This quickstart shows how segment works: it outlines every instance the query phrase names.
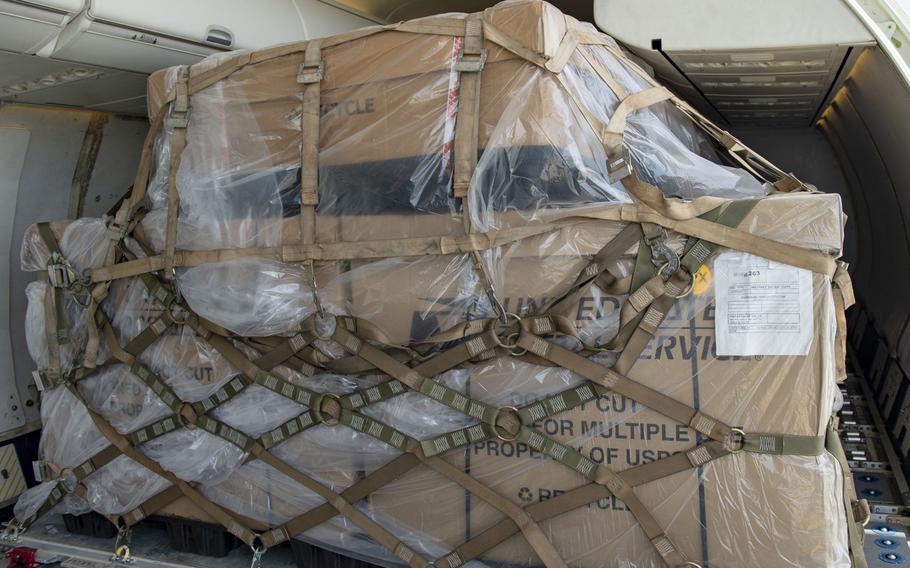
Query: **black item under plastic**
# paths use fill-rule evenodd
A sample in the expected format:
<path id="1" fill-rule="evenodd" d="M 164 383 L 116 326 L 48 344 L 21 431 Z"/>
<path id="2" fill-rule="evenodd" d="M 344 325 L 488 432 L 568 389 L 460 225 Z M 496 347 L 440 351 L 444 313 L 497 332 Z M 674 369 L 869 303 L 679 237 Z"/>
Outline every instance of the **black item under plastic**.
<path id="1" fill-rule="evenodd" d="M 341 555 L 306 543 L 295 539 L 290 540 L 293 557 L 298 568 L 379 568 L 378 566 L 366 562 Z"/>
<path id="2" fill-rule="evenodd" d="M 240 540 L 226 531 L 221 526 L 192 520 L 173 518 L 162 518 L 167 529 L 171 548 L 180 552 L 186 552 L 211 557 L 223 557 L 242 544 Z"/>
<path id="3" fill-rule="evenodd" d="M 102 515 L 94 511 L 91 511 L 87 513 L 78 515 L 68 514 L 63 514 L 62 516 L 66 530 L 70 533 L 83 535 L 100 538 L 113 538 L 117 533 L 117 527 Z"/>
<path id="4" fill-rule="evenodd" d="M 319 203 L 316 214 L 331 216 L 431 213 L 448 215 L 460 211 L 462 201 L 451 196 L 451 174 L 443 171 L 420 174 L 427 163 L 442 162 L 437 156 L 426 155 L 412 157 L 319 167 Z M 607 202 L 613 200 L 608 193 L 597 192 L 598 183 L 585 177 L 598 170 L 592 163 L 574 164 L 551 146 L 524 146 L 507 148 L 492 148 L 485 150 L 485 167 L 476 173 L 478 186 L 482 188 L 500 188 L 496 194 L 485 195 L 482 200 L 495 211 L 571 207 L 593 202 Z M 217 191 L 219 200 L 238 203 L 237 211 L 247 211 L 248 207 L 239 204 L 279 200 L 283 217 L 299 215 L 300 205 L 300 168 L 288 168 L 239 173 L 217 181 L 209 190 Z"/>

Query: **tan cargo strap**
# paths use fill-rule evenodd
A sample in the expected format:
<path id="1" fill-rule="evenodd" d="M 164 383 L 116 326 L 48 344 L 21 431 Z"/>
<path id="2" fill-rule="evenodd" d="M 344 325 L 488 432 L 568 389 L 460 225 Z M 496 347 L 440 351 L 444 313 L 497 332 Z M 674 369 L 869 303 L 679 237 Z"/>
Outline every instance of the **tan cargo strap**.
<path id="1" fill-rule="evenodd" d="M 542 522 L 611 496 L 611 491 L 604 485 L 597 483 L 589 483 L 544 501 L 531 504 L 524 508 L 536 522 Z M 503 542 L 517 533 L 519 528 L 507 517 L 480 533 L 441 558 L 446 559 L 452 558 L 455 562 L 446 561 L 448 566 L 456 567 L 480 556 Z M 694 467 L 684 452 L 646 464 L 632 467 L 617 474 L 625 483 L 635 487 Z M 709 442 L 695 449 L 702 449 L 711 459 L 729 454 L 715 442 Z M 443 565 L 437 561 L 437 566 Z"/>
<path id="2" fill-rule="evenodd" d="M 126 437 L 133 446 L 138 446 L 147 442 L 158 438 L 168 433 L 175 431 L 184 425 L 181 418 L 181 414 L 175 413 L 159 420 L 149 425 L 126 434 Z"/>
<path id="3" fill-rule="evenodd" d="M 50 382 L 54 383 L 60 380 L 63 374 L 61 365 L 60 338 L 65 338 L 64 343 L 68 342 L 68 325 L 63 314 L 63 297 L 58 288 L 48 284 L 45 288 L 45 292 L 43 301 L 45 322 L 45 339 L 47 344 L 48 362 L 46 370 L 46 375 Z M 47 281 L 45 273 L 39 273 L 39 280 Z"/>
<path id="4" fill-rule="evenodd" d="M 178 487 L 171 485 L 148 499 L 134 509 L 119 516 L 117 525 L 132 526 L 159 511 L 170 504 L 183 497 L 183 493 Z"/>
<path id="5" fill-rule="evenodd" d="M 656 274 L 631 293 L 621 309 L 619 332 L 607 346 L 611 349 L 624 349 L 613 369 L 620 373 L 627 374 L 643 351 L 677 300 L 691 292 L 701 266 L 718 250 L 718 245 L 702 239 L 688 242 L 678 263 L 679 267 L 665 282 L 664 267 L 669 267 L 669 262 L 658 269 L 654 264 L 654 243 L 642 240 L 632 280 L 633 284 L 647 274 Z M 724 208 L 719 208 L 704 214 L 702 218 L 724 226 L 737 227 L 755 206 L 758 200 L 742 200 L 732 202 Z M 668 253 L 675 256 L 674 252 L 667 249 Z"/>
<path id="6" fill-rule="evenodd" d="M 579 38 L 576 29 L 568 24 L 568 18 L 566 18 L 566 30 L 553 56 L 546 61 L 545 68 L 549 71 L 556 74 L 561 73 L 565 66 L 569 61 L 573 54 L 577 51 L 579 43 Z"/>
<path id="7" fill-rule="evenodd" d="M 561 295 L 549 301 L 540 308 L 539 313 L 558 312 L 561 305 L 570 304 L 582 290 L 602 274 L 617 260 L 632 247 L 641 238 L 641 225 L 630 223 L 623 228 L 619 233 L 599 250 L 588 264 L 578 275 L 567 291 Z"/>
<path id="8" fill-rule="evenodd" d="M 772 184 L 775 191 L 780 192 L 787 193 L 799 190 L 805 187 L 803 183 L 795 177 L 792 173 L 789 173 L 780 179 Z"/>
<path id="9" fill-rule="evenodd" d="M 465 489 L 505 514 L 517 525 L 528 543 L 547 568 L 567 568 L 566 564 L 542 530 L 536 521 L 520 507 L 487 486 L 440 458 L 434 458 L 425 461 L 426 465 L 456 482 Z"/>
<path id="10" fill-rule="evenodd" d="M 619 153 L 623 143 L 624 133 L 629 115 L 639 110 L 669 99 L 674 95 L 664 87 L 652 87 L 630 94 L 622 99 L 610 118 L 608 124 L 598 134 L 607 151 L 608 159 L 613 160 L 621 157 Z"/>
<path id="11" fill-rule="evenodd" d="M 139 164 L 129 197 L 122 203 L 109 227 L 109 235 L 116 244 L 121 241 L 127 227 L 139 208 L 146 194 L 154 155 L 155 143 L 164 124 L 166 113 L 163 107 L 152 120 L 149 130 L 143 143 Z M 105 265 L 112 265 L 114 261 L 115 247 L 109 247 Z"/>
<path id="12" fill-rule="evenodd" d="M 310 345 L 316 338 L 315 334 L 308 332 L 300 332 L 282 341 L 279 345 L 263 355 L 255 361 L 256 365 L 265 370 L 270 370 L 280 365 Z"/>
<path id="13" fill-rule="evenodd" d="M 857 520 L 855 513 L 854 503 L 857 502 L 854 485 L 849 482 L 851 476 L 849 464 L 838 434 L 834 427 L 833 422 L 829 422 L 825 440 L 825 449 L 836 458 L 841 474 L 842 496 L 842 504 L 844 508 L 844 516 L 848 518 L 847 528 L 851 565 L 855 568 L 868 568 L 863 547 L 864 531 L 864 525 L 868 522 L 868 518 L 864 514 Z M 861 504 L 858 508 L 862 513 L 864 508 Z"/>
<path id="14" fill-rule="evenodd" d="M 170 161 L 168 169 L 167 188 L 167 220 L 165 236 L 164 269 L 164 279 L 171 279 L 174 275 L 174 260 L 177 243 L 179 204 L 179 192 L 177 186 L 177 178 L 183 152 L 187 143 L 187 129 L 189 121 L 189 96 L 187 87 L 190 73 L 188 66 L 183 66 L 178 69 L 176 85 L 176 95 L 168 118 L 165 124 L 170 133 Z"/>
<path id="15" fill-rule="evenodd" d="M 355 503 L 365 498 L 375 491 L 391 482 L 420 465 L 420 460 L 413 454 L 405 453 L 372 472 L 342 492 L 341 496 L 350 502 Z M 283 542 L 296 535 L 304 532 L 327 521 L 336 515 L 337 511 L 327 502 L 288 521 L 283 525 L 262 535 L 263 542 L 269 546 Z"/>
<path id="16" fill-rule="evenodd" d="M 615 338 L 607 345 L 611 349 L 623 349 L 613 368 L 618 373 L 627 374 L 651 339 L 656 335 L 657 331 L 677 299 L 690 292 L 694 276 L 683 270 L 678 270 L 665 283 L 660 274 L 654 277 L 660 281 L 657 297 L 648 302 L 648 298 L 644 298 L 641 292 L 648 292 L 648 297 L 652 297 L 647 283 L 629 297 L 621 310 L 621 327 Z M 639 311 L 633 311 L 637 301 L 648 304 Z"/>
<path id="17" fill-rule="evenodd" d="M 602 62 L 597 57 L 589 48 L 586 47 L 578 50 L 578 51 L 595 72 L 607 85 L 620 101 L 624 99 L 628 96 L 628 92 L 604 66 Z"/>
<path id="18" fill-rule="evenodd" d="M 389 239 L 366 241 L 300 244 L 277 247 L 203 250 L 178 250 L 175 254 L 174 267 L 191 267 L 213 262 L 223 262 L 246 258 L 267 258 L 285 262 L 300 262 L 308 260 L 349 260 L 399 256 L 449 255 L 487 250 L 539 235 L 550 233 L 562 228 L 590 221 L 589 219 L 568 219 L 552 223 L 456 236 L 418 237 L 402 239 Z M 134 259 L 111 266 L 106 266 L 93 270 L 91 274 L 92 282 L 105 282 L 163 270 L 166 264 L 162 255 Z M 619 221 L 620 213 L 618 209 L 613 216 Z"/>
<path id="19" fill-rule="evenodd" d="M 776 241 L 699 218 L 680 220 L 671 219 L 655 212 L 649 212 L 633 206 L 623 206 L 620 215 L 623 220 L 633 222 L 645 222 L 658 224 L 666 228 L 738 251 L 745 252 L 829 276 L 833 275 L 836 267 L 835 258 L 820 251 L 806 249 Z"/>
<path id="20" fill-rule="evenodd" d="M 688 103 L 679 97 L 673 96 L 670 100 L 679 110 L 690 117 L 697 125 L 729 151 L 730 156 L 742 167 L 760 179 L 768 179 L 759 172 L 753 166 L 759 166 L 777 179 L 782 179 L 787 175 L 728 132 L 719 128 Z M 603 43 L 603 47 L 615 57 L 620 65 L 636 74 L 640 78 L 652 86 L 660 86 L 652 76 L 638 65 L 631 61 L 613 44 Z"/>
<path id="21" fill-rule="evenodd" d="M 108 323 L 104 327 L 107 343 L 115 359 L 128 366 L 131 374 L 142 381 L 159 399 L 175 413 L 180 414 L 182 402 L 173 390 L 165 382 L 138 360 L 137 356 L 119 347 L 111 327 Z"/>
<path id="22" fill-rule="evenodd" d="M 321 105 L 321 83 L 324 77 L 325 63 L 322 57 L 321 40 L 314 40 L 307 43 L 303 62 L 299 68 L 297 80 L 303 87 L 301 110 L 301 141 L 300 174 L 301 183 L 300 204 L 300 230 L 301 242 L 308 244 L 315 242 L 316 221 L 315 216 L 315 208 L 318 203 L 319 165 L 319 145 Z"/>
<path id="23" fill-rule="evenodd" d="M 267 248 L 196 251 L 176 251 L 176 267 L 190 267 L 212 262 L 220 262 L 252 257 L 269 258 L 286 262 L 297 262 L 309 259 L 318 260 L 348 260 L 404 256 L 445 255 L 487 250 L 595 219 L 657 224 L 672 230 L 724 246 L 832 276 L 835 268 L 835 259 L 821 252 L 805 249 L 726 227 L 717 227 L 716 223 L 700 219 L 676 220 L 634 205 L 624 205 L 580 214 L 578 218 L 547 224 L 452 237 L 422 237 L 371 241 L 324 243 Z M 95 269 L 91 275 L 93 282 L 104 282 L 161 270 L 165 267 L 162 257 L 146 257 Z M 723 205 L 731 200 L 720 200 Z"/>
<path id="24" fill-rule="evenodd" d="M 565 91 L 604 145 L 608 160 L 607 169 L 610 183 L 621 181 L 627 192 L 638 202 L 672 219 L 688 219 L 702 214 L 721 205 L 728 200 L 709 196 L 701 197 L 688 201 L 668 198 L 657 188 L 641 180 L 631 164 L 631 158 L 622 148 L 623 130 L 630 112 L 667 99 L 669 92 L 663 87 L 655 87 L 627 95 L 619 105 L 607 125 L 600 120 L 574 92 L 562 76 L 558 77 Z M 593 67 L 597 73 L 604 73 L 601 78 L 610 76 L 604 67 L 598 65 Z"/>
<path id="25" fill-rule="evenodd" d="M 56 481 L 54 487 L 47 498 L 36 511 L 25 519 L 14 518 L 6 527 L 4 531 L 3 537 L 0 537 L 0 542 L 6 544 L 7 536 L 17 537 L 19 533 L 23 532 L 39 518 L 45 515 L 59 503 L 66 495 L 62 481 Z M 14 540 L 10 544 L 15 544 L 18 542 Z"/>
<path id="26" fill-rule="evenodd" d="M 485 39 L 496 44 L 513 53 L 537 66 L 544 68 L 549 60 L 546 57 L 528 48 L 521 43 L 515 40 L 495 25 L 484 19 L 483 22 L 483 33 Z"/>
<path id="27" fill-rule="evenodd" d="M 453 196 L 457 198 L 466 198 L 477 163 L 480 91 L 481 73 L 488 53 L 483 47 L 483 27 L 482 14 L 470 14 L 465 21 L 465 33 L 462 46 L 458 53 L 454 68 L 459 74 L 458 108 L 453 149 Z M 467 204 L 463 201 L 462 214 L 468 217 Z"/>
<path id="28" fill-rule="evenodd" d="M 835 349 L 836 381 L 843 382 L 847 377 L 847 367 L 846 362 L 847 346 L 846 342 L 847 332 L 846 310 L 856 303 L 851 279 L 848 270 L 848 265 L 844 262 L 839 261 L 832 280 L 833 296 L 835 307 L 834 311 L 837 325 L 834 343 Z"/>
<path id="29" fill-rule="evenodd" d="M 40 462 L 42 472 L 39 481 L 56 483 L 54 487 L 35 512 L 23 519 L 15 518 L 7 524 L 3 533 L 0 537 L 0 543 L 7 544 L 18 544 L 18 536 L 34 523 L 38 519 L 46 514 L 64 499 L 65 495 L 72 493 L 85 499 L 87 491 L 82 481 L 89 475 L 108 464 L 121 454 L 120 450 L 112 445 L 106 447 L 81 464 L 73 468 L 59 468 L 47 462 Z"/>
<path id="30" fill-rule="evenodd" d="M 53 379 L 58 379 L 61 373 L 60 346 L 69 343 L 69 320 L 66 310 L 66 300 L 64 290 L 73 287 L 78 281 L 78 277 L 70 264 L 63 255 L 49 223 L 37 223 L 37 232 L 48 249 L 49 253 L 46 272 L 39 273 L 40 279 L 48 283 L 44 300 L 45 322 L 45 332 L 48 348 L 48 375 Z"/>
<path id="31" fill-rule="evenodd" d="M 522 332 L 518 340 L 518 346 L 571 371 L 605 388 L 637 401 L 645 406 L 720 442 L 728 442 L 731 435 L 731 428 L 714 418 L 706 415 L 664 394 L 626 377 L 610 368 L 579 355 L 522 328 Z"/>

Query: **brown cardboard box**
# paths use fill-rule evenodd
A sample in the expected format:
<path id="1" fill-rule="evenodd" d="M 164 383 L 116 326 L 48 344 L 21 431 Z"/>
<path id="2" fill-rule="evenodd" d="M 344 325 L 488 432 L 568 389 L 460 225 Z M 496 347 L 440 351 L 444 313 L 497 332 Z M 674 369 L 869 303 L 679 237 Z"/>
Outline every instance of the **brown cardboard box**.
<path id="1" fill-rule="evenodd" d="M 726 457 L 699 469 L 645 485 L 638 493 L 688 558 L 708 560 L 712 566 L 759 566 L 770 554 L 802 566 L 831 566 L 844 561 L 844 515 L 839 497 L 842 478 L 833 457 L 772 457 L 746 454 Z M 808 356 L 717 357 L 714 333 L 714 300 L 711 286 L 678 302 L 629 375 L 634 379 L 745 430 L 816 436 L 824 432 L 834 395 L 832 307 L 828 277 L 813 276 L 815 336 Z M 537 428 L 617 471 L 692 448 L 697 440 L 694 431 L 615 393 L 543 421 Z M 415 321 L 433 319 L 444 322 L 453 302 L 453 289 L 468 298 L 479 295 L 475 288 L 459 288 L 448 279 L 421 298 L 420 291 L 437 274 L 455 273 L 468 282 L 469 258 L 418 260 L 384 273 L 386 277 L 354 278 L 354 304 L 385 307 L 370 317 L 395 337 L 414 336 Z M 559 551 L 578 566 L 600 566 L 604 558 L 619 558 L 644 566 L 660 566 L 660 560 L 622 503 L 608 498 L 548 522 L 548 533 Z M 450 461 L 520 504 L 543 501 L 584 484 L 582 476 L 518 443 L 494 439 L 472 446 L 466 453 L 453 452 Z M 519 313 L 529 305 L 540 305 L 586 264 L 579 256 L 545 255 L 572 243 L 575 254 L 590 254 L 596 238 L 569 233 L 542 246 L 527 242 L 515 246 L 542 258 L 503 254 L 496 271 L 503 279 L 503 303 Z M 808 195 L 764 200 L 743 224 L 769 237 L 792 242 L 812 241 L 820 249 L 838 248 L 841 236 L 839 202 L 836 196 Z M 473 368 L 468 388 L 473 395 L 494 405 L 524 405 L 566 386 L 560 372 L 502 359 Z M 609 339 L 614 334 L 621 297 L 609 297 L 591 288 L 567 314 L 573 316 L 578 326 Z M 371 502 L 401 523 L 447 541 L 458 539 L 446 520 L 433 520 L 407 506 L 400 518 L 402 493 L 379 491 Z M 490 553 L 487 559 L 512 565 L 533 565 L 538 561 L 524 540 L 516 536 Z M 476 535 L 502 517 L 474 496 L 465 495 L 469 534 Z M 795 207 L 809 223 L 756 225 L 763 219 L 786 216 Z M 598 235 L 608 240 L 615 229 L 605 227 Z M 406 501 L 418 508 L 420 495 Z"/>
<path id="2" fill-rule="evenodd" d="M 716 566 L 757 565 L 770 553 L 806 566 L 828 566 L 842 561 L 844 521 L 838 494 L 842 477 L 828 454 L 815 458 L 742 455 L 726 457 L 707 466 L 646 485 L 638 491 L 673 540 L 691 558 L 708 560 Z M 822 434 L 829 414 L 833 389 L 830 283 L 826 276 L 814 275 L 815 337 L 809 356 L 717 357 L 715 344 L 713 290 L 710 286 L 678 302 L 629 375 L 634 379 L 745 430 L 805 435 Z M 348 312 L 371 321 L 401 343 L 463 319 L 467 308 L 483 294 L 468 256 L 378 260 L 355 264 L 320 286 L 340 290 L 346 288 Z M 691 430 L 615 393 L 544 421 L 537 427 L 558 440 L 578 448 L 594 461 L 620 470 L 692 448 L 697 438 Z M 595 251 L 614 236 L 622 224 L 597 221 L 506 247 L 489 262 L 507 308 L 522 314 L 562 291 Z M 451 548 L 502 518 L 502 514 L 460 488 L 423 469 L 411 473 L 370 496 L 371 512 L 406 534 L 416 533 L 444 548 Z M 447 460 L 521 505 L 546 500 L 585 483 L 579 475 L 520 444 L 494 439 L 448 455 Z M 658 558 L 621 501 L 607 498 L 545 523 L 547 533 L 561 552 L 577 566 L 599 566 L 602 558 L 616 557 L 647 566 L 660 566 Z M 837 196 L 819 194 L 775 197 L 763 200 L 741 225 L 756 234 L 829 251 L 840 247 L 842 219 Z M 502 359 L 472 368 L 468 387 L 473 395 L 495 405 L 523 405 L 567 387 L 567 373 Z M 592 287 L 567 312 L 588 337 L 609 338 L 615 330 L 622 297 L 606 296 Z M 399 222 L 389 222 L 390 216 L 358 216 L 340 219 L 340 232 L 433 234 L 434 216 L 402 216 Z M 522 537 L 512 538 L 485 558 L 514 565 L 535 565 L 537 561 Z"/>

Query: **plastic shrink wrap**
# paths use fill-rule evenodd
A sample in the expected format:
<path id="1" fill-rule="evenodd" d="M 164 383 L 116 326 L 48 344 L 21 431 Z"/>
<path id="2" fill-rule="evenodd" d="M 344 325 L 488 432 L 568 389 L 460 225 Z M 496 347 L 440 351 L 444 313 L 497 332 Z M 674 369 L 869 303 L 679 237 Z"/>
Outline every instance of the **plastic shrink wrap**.
<path id="1" fill-rule="evenodd" d="M 609 166 L 616 160 L 602 130 L 618 112 L 626 117 L 622 148 L 636 178 L 678 205 L 712 203 L 703 218 L 749 200 L 735 231 L 830 261 L 840 254 L 843 218 L 838 196 L 806 191 L 676 99 L 628 107 L 627 97 L 657 88 L 611 39 L 539 1 L 514 0 L 472 16 L 447 15 L 322 42 L 320 51 L 305 43 L 205 59 L 188 70 L 168 69 L 150 77 L 150 158 L 123 216 L 51 224 L 60 256 L 34 226 L 22 246 L 22 268 L 40 272 L 64 258 L 82 286 L 56 288 L 44 278 L 29 287 L 26 329 L 30 353 L 49 382 L 42 398 L 42 458 L 67 481 L 65 506 L 132 520 L 156 513 L 224 522 L 212 506 L 240 521 L 227 528 L 258 547 L 279 532 L 382 564 L 457 566 L 665 566 L 681 559 L 706 566 L 849 566 L 850 560 L 844 474 L 829 445 L 816 451 L 785 451 L 773 444 L 785 439 L 821 440 L 825 436 L 837 391 L 838 304 L 830 270 L 807 262 L 792 268 L 772 246 L 767 259 L 736 252 L 738 240 L 718 241 L 680 294 L 661 289 L 669 308 L 655 322 L 637 292 L 669 276 L 676 267 L 652 262 L 652 251 L 668 264 L 706 241 L 687 215 L 658 216 L 642 224 L 622 212 L 651 210 Z M 544 310 L 562 333 L 540 336 L 607 371 L 617 370 L 636 387 L 610 389 L 541 355 L 537 346 L 516 344 Z M 764 268 L 783 299 L 743 310 L 755 291 L 737 295 L 743 266 Z M 410 369 L 460 345 L 472 352 L 415 391 Z M 697 415 L 685 424 L 638 400 L 642 384 Z M 27 492 L 17 506 L 17 519 L 32 517 L 55 489 L 49 481 Z M 632 223 L 642 232 L 592 273 L 592 259 Z M 339 326 L 384 353 L 382 361 L 354 355 Z M 637 349 L 615 338 L 621 329 L 646 330 L 655 323 Z M 459 137 L 476 104 L 476 153 Z M 316 198 L 304 197 L 314 178 L 306 167 L 315 138 Z M 737 433 L 778 435 L 748 449 Z M 453 193 L 467 156 L 470 182 L 464 194 Z M 137 456 L 109 450 L 117 435 L 130 442 Z M 58 350 L 58 375 L 72 380 L 56 387 L 48 349 Z M 673 462 L 676 472 L 658 476 L 645 466 Z M 195 499 L 173 488 L 177 480 L 194 483 Z M 397 473 L 364 489 L 370 480 L 392 466 Z M 789 347 L 764 339 L 768 330 L 787 339 Z M 615 479 L 638 479 L 630 496 Z M 520 415 L 520 434 L 501 425 Z M 736 333 L 760 335 L 744 348 Z M 465 61 L 482 53 L 482 72 Z M 624 348 L 641 353 L 618 363 Z M 477 337 L 494 341 L 475 353 Z M 724 449 L 705 460 L 707 447 Z"/>

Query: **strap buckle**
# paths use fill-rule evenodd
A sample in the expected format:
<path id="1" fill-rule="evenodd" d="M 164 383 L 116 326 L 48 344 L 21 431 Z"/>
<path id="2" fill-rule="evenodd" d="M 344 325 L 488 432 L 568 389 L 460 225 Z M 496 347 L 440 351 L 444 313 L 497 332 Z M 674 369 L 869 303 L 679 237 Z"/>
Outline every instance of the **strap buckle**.
<path id="1" fill-rule="evenodd" d="M 305 63 L 301 64 L 298 69 L 297 82 L 301 84 L 309 84 L 321 82 L 324 76 L 324 60 L 320 60 L 318 64 L 314 65 Z"/>
<path id="2" fill-rule="evenodd" d="M 619 182 L 632 174 L 633 170 L 630 159 L 626 151 L 617 156 L 608 158 L 607 165 L 608 180 L 610 184 Z"/>
<path id="3" fill-rule="evenodd" d="M 77 279 L 76 273 L 61 254 L 54 252 L 47 266 L 48 277 L 51 285 L 56 288 L 70 288 Z"/>
<path id="4" fill-rule="evenodd" d="M 174 110 L 172 109 L 170 114 L 165 121 L 166 127 L 172 129 L 187 129 L 190 111 L 188 107 L 186 110 Z"/>
<path id="5" fill-rule="evenodd" d="M 32 462 L 33 471 L 36 481 L 41 482 L 53 480 L 55 476 L 47 463 L 43 460 L 37 460 Z"/>
<path id="6" fill-rule="evenodd" d="M 458 54 L 456 62 L 454 66 L 454 70 L 460 72 L 480 72 L 483 68 L 487 58 L 487 50 L 482 48 L 479 54 L 466 54 L 462 48 Z"/>
<path id="7" fill-rule="evenodd" d="M 48 389 L 49 385 L 52 389 L 53 385 L 53 381 L 50 380 L 45 371 L 40 369 L 32 370 L 32 375 L 36 388 L 39 392 L 43 392 Z"/>
<path id="8" fill-rule="evenodd" d="M 109 239 L 119 242 L 126 236 L 128 228 L 128 224 L 121 225 L 114 221 L 110 221 L 105 229 Z"/>

